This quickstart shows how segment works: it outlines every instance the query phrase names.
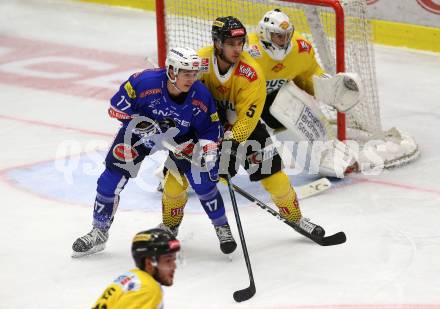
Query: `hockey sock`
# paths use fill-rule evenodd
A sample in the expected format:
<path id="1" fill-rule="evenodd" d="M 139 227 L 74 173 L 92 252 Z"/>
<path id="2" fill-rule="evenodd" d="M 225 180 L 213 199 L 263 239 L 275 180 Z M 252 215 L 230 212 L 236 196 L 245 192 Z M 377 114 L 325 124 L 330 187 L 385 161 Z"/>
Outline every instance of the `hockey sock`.
<path id="1" fill-rule="evenodd" d="M 111 222 L 112 224 L 114 214 L 118 206 L 119 200 L 119 195 L 113 196 L 105 196 L 97 193 L 95 200 L 94 206 L 93 217 L 93 227 L 106 230 L 110 228 Z"/>
<path id="2" fill-rule="evenodd" d="M 108 229 L 113 221 L 113 218 L 117 210 L 119 202 L 119 194 L 123 189 L 128 181 L 128 178 L 123 175 L 120 171 L 106 168 L 97 181 L 97 194 L 95 199 L 93 217 L 93 226 L 102 229 Z"/>
<path id="3" fill-rule="evenodd" d="M 291 185 L 287 175 L 284 172 L 280 171 L 260 181 L 263 186 L 271 195 L 272 200 L 279 209 L 280 215 L 286 219 L 291 222 L 298 222 L 302 216 L 297 197 L 295 192 Z"/>
<path id="4" fill-rule="evenodd" d="M 186 177 L 181 175 L 178 180 L 171 172 L 167 172 L 164 182 L 164 189 L 162 199 L 162 217 L 163 222 L 167 227 L 172 228 L 178 227 L 183 219 L 184 212 L 184 208 L 188 199 L 187 191 L 188 183 Z"/>
<path id="5" fill-rule="evenodd" d="M 224 202 L 221 195 L 216 186 L 212 190 L 207 193 L 202 195 L 198 195 L 198 196 L 203 207 L 208 216 L 211 220 L 213 225 L 218 226 L 223 225 L 227 223 L 227 218 L 225 214 Z"/>

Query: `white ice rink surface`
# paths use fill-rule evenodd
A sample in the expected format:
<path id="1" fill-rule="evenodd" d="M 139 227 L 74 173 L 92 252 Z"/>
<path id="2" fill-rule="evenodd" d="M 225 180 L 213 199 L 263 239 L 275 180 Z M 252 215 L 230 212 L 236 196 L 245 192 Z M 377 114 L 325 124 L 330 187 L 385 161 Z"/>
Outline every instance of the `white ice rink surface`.
<path id="1" fill-rule="evenodd" d="M 0 2 L 0 39 L 0 136 L 4 146 L 0 154 L 0 194 L 2 198 L 0 222 L 0 308 L 90 308 L 108 283 L 133 266 L 129 250 L 132 237 L 136 232 L 155 226 L 161 219 L 160 195 L 154 189 L 157 180 L 152 175 L 161 155 L 145 161 L 141 180 L 131 182 L 121 196 L 121 205 L 112 228 L 107 248 L 103 253 L 81 259 L 70 258 L 72 241 L 90 230 L 95 183 L 102 168 L 100 163 L 117 127 L 116 121 L 109 119 L 106 112 L 109 98 L 124 79 L 156 59 L 154 13 L 61 1 L 11 0 Z M 324 194 L 300 202 L 303 213 L 325 227 L 329 234 L 342 230 L 347 234 L 347 244 L 333 247 L 321 247 L 309 241 L 242 198 L 238 200 L 257 287 L 257 294 L 246 303 L 236 304 L 231 295 L 249 284 L 241 249 L 237 251 L 230 261 L 220 253 L 215 233 L 195 196 L 191 195 L 179 236 L 183 244 L 183 258 L 175 277 L 175 286 L 165 289 L 165 308 L 381 308 L 440 308 L 440 102 L 440 54 L 377 46 L 376 51 L 378 81 L 384 127 L 396 126 L 411 133 L 419 143 L 422 154 L 419 160 L 405 167 L 385 172 L 378 176 L 353 175 Z M 237 176 L 236 182 L 265 201 L 270 200 L 258 184 L 250 184 L 244 176 Z M 228 215 L 238 241 L 229 197 L 223 189 Z M 303 180 L 291 177 L 294 185 Z"/>

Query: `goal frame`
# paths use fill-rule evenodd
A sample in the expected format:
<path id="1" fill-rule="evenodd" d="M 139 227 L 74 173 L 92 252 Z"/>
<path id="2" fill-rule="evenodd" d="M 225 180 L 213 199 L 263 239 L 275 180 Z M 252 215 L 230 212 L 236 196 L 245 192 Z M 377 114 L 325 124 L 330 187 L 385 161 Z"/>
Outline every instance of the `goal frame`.
<path id="1" fill-rule="evenodd" d="M 345 72 L 345 34 L 344 11 L 343 7 L 339 0 L 279 0 L 281 1 L 316 6 L 321 6 L 333 9 L 335 16 L 335 36 L 336 40 L 335 44 L 336 68 L 336 73 Z M 155 0 L 156 4 L 156 20 L 157 42 L 157 47 L 158 63 L 159 67 L 165 67 L 166 54 L 168 49 L 166 38 L 166 13 L 165 0 Z M 346 140 L 346 122 L 345 113 L 337 112 L 337 135 L 338 139 L 343 141 Z"/>

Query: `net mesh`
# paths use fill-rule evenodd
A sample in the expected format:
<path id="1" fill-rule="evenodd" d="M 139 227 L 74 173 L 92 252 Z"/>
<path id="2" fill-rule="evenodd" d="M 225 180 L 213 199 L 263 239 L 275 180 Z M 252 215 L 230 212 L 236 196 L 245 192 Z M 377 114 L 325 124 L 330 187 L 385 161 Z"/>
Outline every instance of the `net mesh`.
<path id="1" fill-rule="evenodd" d="M 336 70 L 336 42 L 335 38 L 336 28 L 334 9 L 321 6 L 282 1 L 256 0 L 165 0 L 166 43 L 168 47 L 173 46 L 187 46 L 196 49 L 212 44 L 211 33 L 212 22 L 218 17 L 232 15 L 240 19 L 249 32 L 254 32 L 259 21 L 266 12 L 275 8 L 279 8 L 289 16 L 295 27 L 295 31 L 303 35 L 313 43 L 318 60 L 328 73 L 334 74 Z M 345 72 L 357 72 L 362 79 L 365 91 L 364 100 L 346 115 L 346 120 L 348 138 L 358 139 L 349 132 L 363 131 L 365 136 L 379 136 L 382 131 L 375 73 L 371 26 L 366 16 L 366 0 L 346 0 L 341 2 L 344 9 L 345 21 Z M 335 112 L 326 113 L 333 121 L 337 117 Z"/>

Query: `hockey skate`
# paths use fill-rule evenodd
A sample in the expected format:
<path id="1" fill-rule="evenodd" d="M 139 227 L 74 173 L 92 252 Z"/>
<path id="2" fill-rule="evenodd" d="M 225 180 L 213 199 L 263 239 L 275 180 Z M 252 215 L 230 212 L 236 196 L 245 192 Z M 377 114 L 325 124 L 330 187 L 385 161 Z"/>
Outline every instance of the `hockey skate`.
<path id="1" fill-rule="evenodd" d="M 225 225 L 219 226 L 214 226 L 216 233 L 220 243 L 220 247 L 221 251 L 225 254 L 229 254 L 236 250 L 237 244 L 234 239 L 229 225 L 227 222 Z"/>
<path id="2" fill-rule="evenodd" d="M 310 219 L 302 217 L 297 224 L 302 230 L 313 236 L 320 237 L 324 237 L 325 233 L 325 230 L 320 226 L 311 222 Z"/>
<path id="3" fill-rule="evenodd" d="M 83 236 L 78 238 L 73 244 L 72 247 L 73 250 L 72 257 L 76 258 L 96 253 L 105 250 L 105 245 L 109 235 L 107 230 L 97 228 L 93 228 L 90 232 Z"/>
<path id="4" fill-rule="evenodd" d="M 177 237 L 178 233 L 179 226 L 173 227 L 174 228 L 169 227 L 163 223 L 160 223 L 157 227 L 157 228 L 170 232 L 175 237 Z"/>

